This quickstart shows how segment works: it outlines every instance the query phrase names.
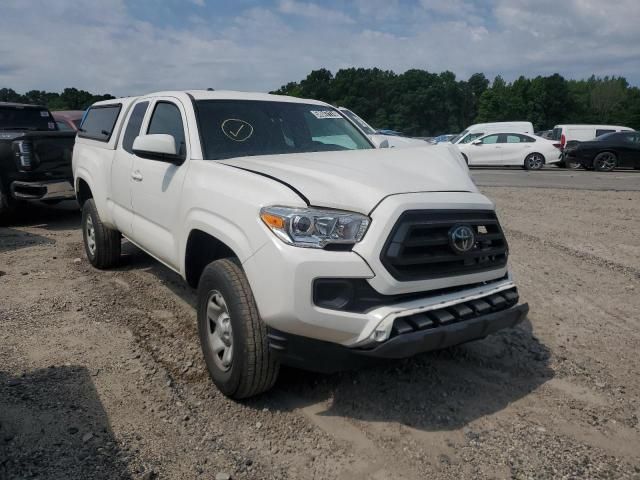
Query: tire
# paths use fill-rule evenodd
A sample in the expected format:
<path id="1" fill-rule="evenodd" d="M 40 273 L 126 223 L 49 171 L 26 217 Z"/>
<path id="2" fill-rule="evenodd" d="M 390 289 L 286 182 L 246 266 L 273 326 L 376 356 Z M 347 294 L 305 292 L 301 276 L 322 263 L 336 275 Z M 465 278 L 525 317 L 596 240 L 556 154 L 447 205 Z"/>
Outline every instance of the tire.
<path id="1" fill-rule="evenodd" d="M 538 170 L 542 169 L 545 163 L 545 159 L 543 155 L 539 153 L 535 152 L 530 154 L 525 158 L 523 166 L 525 170 Z"/>
<path id="2" fill-rule="evenodd" d="M 260 318 L 248 281 L 241 267 L 233 259 L 220 259 L 206 266 L 201 276 L 198 288 L 198 329 L 203 355 L 213 382 L 224 395 L 233 399 L 241 399 L 257 395 L 270 389 L 276 381 L 279 371 L 279 364 L 270 350 L 267 339 L 267 328 Z"/>
<path id="3" fill-rule="evenodd" d="M 594 158 L 593 162 L 593 166 L 596 171 L 603 172 L 609 172 L 615 169 L 618 163 L 616 155 L 612 152 L 601 152 Z"/>
<path id="4" fill-rule="evenodd" d="M 106 269 L 117 265 L 120 259 L 121 249 L 121 238 L 120 233 L 116 230 L 110 229 L 103 224 L 99 216 L 93 199 L 89 198 L 84 204 L 82 208 L 82 218 L 81 223 L 84 245 L 88 260 L 95 267 L 99 269 Z"/>
<path id="5" fill-rule="evenodd" d="M 13 210 L 13 206 L 10 198 L 8 194 L 4 189 L 2 185 L 2 179 L 0 179 L 0 218 L 8 214 Z"/>

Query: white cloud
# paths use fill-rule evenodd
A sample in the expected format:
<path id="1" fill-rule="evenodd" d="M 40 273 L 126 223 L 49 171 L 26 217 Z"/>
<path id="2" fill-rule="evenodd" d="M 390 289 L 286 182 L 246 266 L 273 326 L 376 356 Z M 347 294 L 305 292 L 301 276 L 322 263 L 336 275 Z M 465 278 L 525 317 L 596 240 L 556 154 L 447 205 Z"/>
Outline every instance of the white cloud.
<path id="1" fill-rule="evenodd" d="M 185 14 L 184 23 L 171 26 L 154 24 L 133 17 L 124 0 L 29 1 L 4 0 L 0 20 L 0 87 L 10 87 L 22 92 L 32 89 L 58 90 L 69 86 L 119 95 L 144 93 L 155 90 L 210 87 L 249 90 L 272 90 L 289 81 L 299 80 L 315 68 L 378 67 L 401 72 L 409 68 L 423 68 L 435 72 L 450 70 L 464 78 L 477 71 L 512 78 L 518 76 L 559 73 L 580 78 L 595 75 L 625 75 L 635 84 L 640 83 L 640 32 L 633 22 L 640 17 L 640 1 L 623 0 L 608 6 L 610 15 L 601 15 L 602 6 L 594 0 L 538 1 L 534 4 L 523 0 L 494 0 L 488 15 L 470 17 L 438 14 L 419 4 L 359 0 L 348 13 L 311 3 L 286 1 L 245 10 L 231 17 L 220 18 L 207 6 Z M 329 12 L 342 15 L 350 21 L 333 21 Z"/>
<path id="2" fill-rule="evenodd" d="M 342 12 L 322 7 L 312 2 L 305 2 L 294 0 L 280 0 L 278 9 L 282 13 L 306 17 L 325 22 L 334 22 L 351 24 L 355 23 L 351 17 Z"/>

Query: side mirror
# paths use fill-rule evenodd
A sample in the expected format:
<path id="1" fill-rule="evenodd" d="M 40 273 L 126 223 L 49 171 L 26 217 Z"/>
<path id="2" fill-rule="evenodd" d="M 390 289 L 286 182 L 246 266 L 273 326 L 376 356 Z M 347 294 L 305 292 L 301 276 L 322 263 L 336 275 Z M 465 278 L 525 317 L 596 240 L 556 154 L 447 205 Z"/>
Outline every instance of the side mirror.
<path id="1" fill-rule="evenodd" d="M 474 140 L 473 142 L 472 140 L 472 145 L 473 145 L 477 146 L 482 145 L 482 141 L 480 140 Z"/>
<path id="2" fill-rule="evenodd" d="M 139 157 L 176 164 L 181 164 L 184 160 L 184 156 L 179 154 L 177 150 L 174 137 L 167 134 L 150 134 L 146 135 L 141 135 L 135 138 L 132 149 L 135 154 Z"/>
<path id="3" fill-rule="evenodd" d="M 389 143 L 387 139 L 383 139 L 379 144 L 378 148 L 389 148 Z"/>

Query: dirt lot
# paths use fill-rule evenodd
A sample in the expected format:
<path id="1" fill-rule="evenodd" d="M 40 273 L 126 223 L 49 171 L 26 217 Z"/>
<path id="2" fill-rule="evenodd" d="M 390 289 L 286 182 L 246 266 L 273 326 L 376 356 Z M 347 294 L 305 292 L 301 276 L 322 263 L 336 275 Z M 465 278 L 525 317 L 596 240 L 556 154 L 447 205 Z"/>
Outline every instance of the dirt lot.
<path id="1" fill-rule="evenodd" d="M 467 345 L 371 369 L 329 376 L 286 370 L 271 393 L 240 404 L 220 396 L 208 379 L 199 351 L 195 325 L 194 294 L 179 277 L 128 244 L 121 269 L 100 273 L 88 265 L 81 247 L 78 214 L 72 211 L 32 209 L 10 228 L 0 228 L 0 478 L 183 478 L 286 479 L 563 478 L 640 478 L 640 332 L 640 192 L 603 192 L 542 189 L 484 188 L 497 204 L 511 244 L 511 261 L 524 300 L 530 303 L 529 323 Z"/>

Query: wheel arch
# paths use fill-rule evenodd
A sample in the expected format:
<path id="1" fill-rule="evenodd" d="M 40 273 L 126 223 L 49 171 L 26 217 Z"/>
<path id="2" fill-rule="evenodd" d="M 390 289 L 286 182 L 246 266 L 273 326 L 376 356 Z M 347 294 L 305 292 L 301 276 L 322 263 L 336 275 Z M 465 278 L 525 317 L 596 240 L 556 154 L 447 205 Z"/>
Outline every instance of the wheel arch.
<path id="1" fill-rule="evenodd" d="M 84 178 L 80 177 L 76 179 L 75 191 L 76 193 L 76 198 L 81 208 L 88 199 L 93 198 L 93 192 L 88 182 Z"/>
<path id="2" fill-rule="evenodd" d="M 217 218 L 212 222 L 195 222 L 187 229 L 188 233 L 184 241 L 183 260 L 183 276 L 190 286 L 197 287 L 202 272 L 207 265 L 216 260 L 224 258 L 236 257 L 241 263 L 251 255 L 251 251 L 248 241 L 237 227 L 214 229 L 212 225 L 228 227 L 233 224 L 221 225 L 221 219 Z"/>

